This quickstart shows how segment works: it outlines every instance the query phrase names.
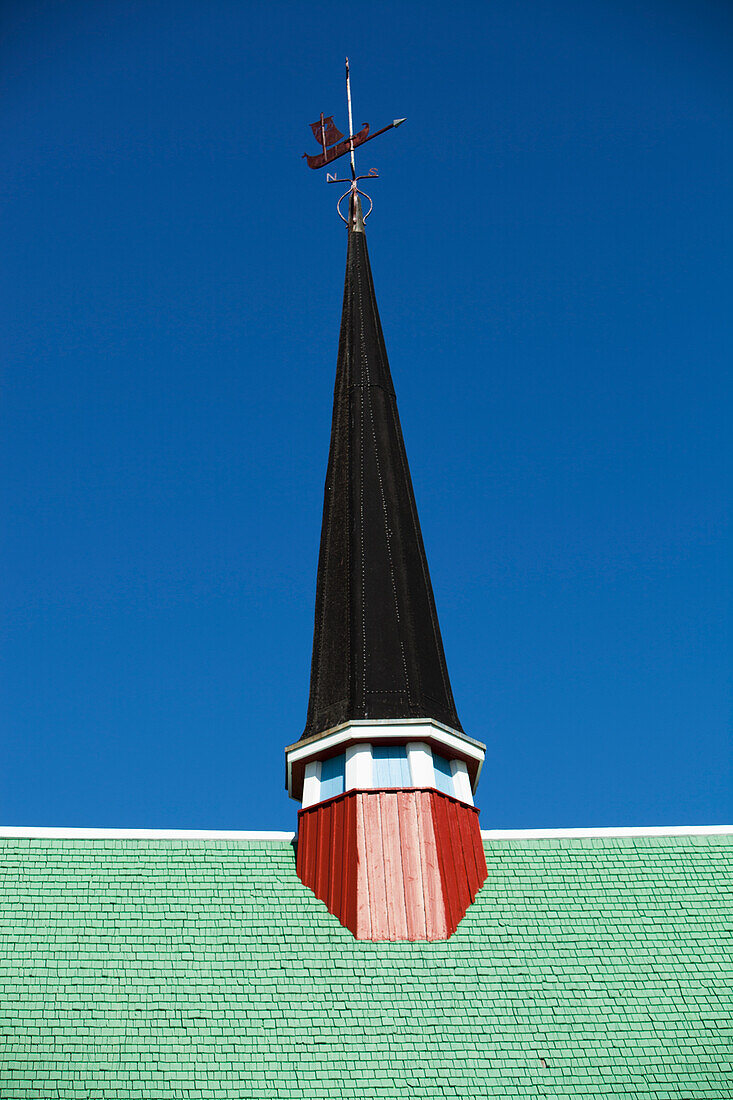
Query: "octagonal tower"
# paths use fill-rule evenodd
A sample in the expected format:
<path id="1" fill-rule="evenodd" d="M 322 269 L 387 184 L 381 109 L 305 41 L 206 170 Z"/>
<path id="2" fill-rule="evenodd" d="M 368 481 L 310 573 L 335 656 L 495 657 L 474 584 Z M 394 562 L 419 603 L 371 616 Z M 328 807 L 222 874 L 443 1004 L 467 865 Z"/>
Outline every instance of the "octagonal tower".
<path id="1" fill-rule="evenodd" d="M 442 939 L 451 935 L 486 877 L 486 865 L 473 798 L 486 748 L 462 731 L 452 693 L 374 289 L 359 198 L 350 209 L 344 296 L 318 570 L 310 696 L 305 730 L 300 740 L 286 749 L 288 792 L 300 802 L 297 868 L 301 879 L 359 939 Z"/>

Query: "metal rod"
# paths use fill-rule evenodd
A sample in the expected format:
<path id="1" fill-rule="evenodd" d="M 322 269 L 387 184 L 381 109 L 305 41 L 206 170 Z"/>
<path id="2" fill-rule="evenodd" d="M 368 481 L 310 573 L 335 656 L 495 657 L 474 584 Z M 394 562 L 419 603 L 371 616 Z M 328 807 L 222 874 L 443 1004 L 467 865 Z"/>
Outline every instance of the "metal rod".
<path id="1" fill-rule="evenodd" d="M 405 121 L 405 118 L 400 120 L 396 120 L 376 132 L 372 133 L 361 142 L 362 145 L 393 128 L 395 128 Z"/>
<path id="2" fill-rule="evenodd" d="M 352 106 L 350 80 L 349 60 L 347 56 L 346 63 L 346 80 L 349 126 L 350 150 L 350 156 L 352 180 L 356 179 L 354 148 L 353 140 L 354 136 L 352 113 Z"/>
<path id="3" fill-rule="evenodd" d="M 325 127 L 324 114 L 322 111 L 320 115 L 321 135 L 322 146 L 324 158 L 326 157 L 327 153 L 326 149 L 325 132 Z"/>

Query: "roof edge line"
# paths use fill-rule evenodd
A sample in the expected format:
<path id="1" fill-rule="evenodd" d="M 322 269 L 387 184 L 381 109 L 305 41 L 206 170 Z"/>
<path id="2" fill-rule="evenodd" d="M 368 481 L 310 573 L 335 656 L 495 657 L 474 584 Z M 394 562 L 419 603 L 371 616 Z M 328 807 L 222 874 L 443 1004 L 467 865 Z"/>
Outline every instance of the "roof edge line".
<path id="1" fill-rule="evenodd" d="M 156 839 L 207 840 L 280 841 L 293 842 L 296 833 L 287 831 L 188 830 L 176 829 L 108 828 L 64 827 L 24 827 L 0 826 L 0 838 L 97 839 Z"/>
<path id="2" fill-rule="evenodd" d="M 156 829 L 24 826 L 0 826 L 0 839 L 24 838 L 73 839 L 151 839 L 272 841 L 293 842 L 296 834 L 290 831 L 187 830 L 181 829 Z M 540 839 L 598 837 L 733 835 L 733 825 L 683 825 L 679 826 L 636 826 L 502 830 L 481 830 L 481 836 L 485 840 Z"/>
<path id="3" fill-rule="evenodd" d="M 632 826 L 581 828 L 560 828 L 505 830 L 481 830 L 482 840 L 539 839 L 601 837 L 685 836 L 704 835 L 733 835 L 733 825 L 683 825 L 679 826 Z"/>

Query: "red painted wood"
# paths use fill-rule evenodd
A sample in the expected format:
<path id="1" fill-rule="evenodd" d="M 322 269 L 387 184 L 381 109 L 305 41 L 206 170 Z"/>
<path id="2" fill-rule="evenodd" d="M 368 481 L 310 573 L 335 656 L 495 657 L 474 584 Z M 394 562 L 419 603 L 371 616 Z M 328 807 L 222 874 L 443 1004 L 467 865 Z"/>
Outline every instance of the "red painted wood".
<path id="1" fill-rule="evenodd" d="M 459 817 L 462 806 L 454 801 L 447 801 L 447 815 L 449 823 L 449 838 L 453 856 L 453 865 L 455 869 L 457 892 L 457 910 L 460 914 L 458 921 L 462 918 L 471 903 L 472 899 L 468 878 L 468 872 L 461 833 Z"/>
<path id="2" fill-rule="evenodd" d="M 459 819 L 471 901 L 474 900 L 487 875 L 485 855 L 476 813 L 459 813 Z"/>
<path id="3" fill-rule="evenodd" d="M 440 796 L 440 792 L 434 791 L 431 794 L 431 804 L 440 872 L 443 890 L 447 926 L 450 934 L 454 932 L 463 914 L 458 906 L 458 889 L 452 849 L 450 841 L 450 826 L 448 817 L 446 800 Z"/>
<path id="4" fill-rule="evenodd" d="M 329 894 L 328 907 L 330 912 L 336 916 L 342 912 L 341 900 L 342 876 L 342 868 L 344 853 L 344 821 L 345 809 L 343 800 L 336 800 L 332 804 L 330 839 L 330 853 Z"/>
<path id="5" fill-rule="evenodd" d="M 444 895 L 435 835 L 431 795 L 430 791 L 416 791 L 415 800 L 420 837 L 420 854 L 426 922 L 426 939 L 431 940 L 445 939 L 449 935 L 446 917 Z"/>
<path id="6" fill-rule="evenodd" d="M 308 848 L 307 837 L 309 819 L 302 810 L 299 815 L 299 830 L 296 845 L 296 870 L 301 881 L 305 882 L 307 877 L 305 873 L 304 865 L 306 852 Z"/>
<path id="7" fill-rule="evenodd" d="M 385 790 L 351 791 L 300 811 L 296 869 L 302 881 L 358 939 L 387 940 L 445 939 L 451 936 L 486 877 L 486 865 L 476 809 L 436 790 L 406 788 Z"/>
<path id="8" fill-rule="evenodd" d="M 342 914 L 340 918 L 343 924 L 356 935 L 357 931 L 358 880 L 359 871 L 357 864 L 357 840 L 356 827 L 357 799 L 355 794 L 351 793 L 346 798 L 344 803 L 345 808 L 344 856 L 342 866 Z"/>
<path id="9" fill-rule="evenodd" d="M 470 816 L 460 813 L 458 817 L 458 821 L 466 870 L 466 879 L 471 903 L 474 899 L 480 884 L 474 849 L 474 839 L 470 827 Z"/>
<path id="10" fill-rule="evenodd" d="M 311 811 L 310 820 L 310 840 L 308 856 L 307 856 L 310 879 L 314 886 L 316 883 L 319 821 L 320 816 L 316 811 Z"/>
<path id="11" fill-rule="evenodd" d="M 310 811 L 304 811 L 301 819 L 302 825 L 299 829 L 298 856 L 302 869 L 299 873 L 302 880 L 313 885 L 315 881 L 314 873 L 315 861 L 315 845 L 313 835 L 313 831 L 315 827 L 315 815 Z"/>
<path id="12" fill-rule="evenodd" d="M 385 870 L 380 801 L 380 791 L 360 792 L 360 798 L 363 808 L 364 842 L 368 883 L 369 905 L 369 914 L 371 929 L 371 938 L 382 941 L 390 938 L 390 923 L 388 913 L 387 884 Z"/>
<path id="13" fill-rule="evenodd" d="M 399 815 L 401 844 L 401 854 L 407 928 L 407 939 L 412 940 L 422 940 L 427 938 L 423 877 L 421 865 L 421 841 L 418 822 L 417 800 L 412 793 L 401 791 L 396 794 Z"/>
<path id="14" fill-rule="evenodd" d="M 328 905 L 329 868 L 330 826 L 332 809 L 330 801 L 323 804 L 322 813 L 315 815 L 316 829 L 315 884 L 314 893 Z"/>
<path id="15" fill-rule="evenodd" d="M 477 879 L 478 883 L 476 893 L 485 882 L 488 875 L 488 869 L 486 861 L 486 855 L 480 832 L 477 815 L 472 826 L 472 831 L 474 835 L 474 853 L 477 870 Z"/>
<path id="16" fill-rule="evenodd" d="M 355 816 L 355 827 L 357 862 L 356 899 L 356 919 L 354 925 L 350 927 L 358 939 L 372 939 L 371 906 L 367 860 L 366 831 L 363 799 L 355 794 L 354 798 Z"/>
<path id="17" fill-rule="evenodd" d="M 404 940 L 409 938 L 405 902 L 405 892 L 402 859 L 402 845 L 397 792 L 387 791 L 379 794 L 387 901 L 387 914 L 390 939 Z"/>
<path id="18" fill-rule="evenodd" d="M 446 899 L 446 912 L 451 934 L 456 928 L 486 877 L 487 873 L 478 819 L 478 810 L 436 791 L 432 795 L 436 824 L 441 873 Z M 468 848 L 473 850 L 473 873 L 467 860 L 464 845 L 467 830 L 472 840 Z M 474 889 L 469 889 L 469 881 L 472 877 L 475 883 Z M 478 855 L 480 848 L 481 860 Z"/>

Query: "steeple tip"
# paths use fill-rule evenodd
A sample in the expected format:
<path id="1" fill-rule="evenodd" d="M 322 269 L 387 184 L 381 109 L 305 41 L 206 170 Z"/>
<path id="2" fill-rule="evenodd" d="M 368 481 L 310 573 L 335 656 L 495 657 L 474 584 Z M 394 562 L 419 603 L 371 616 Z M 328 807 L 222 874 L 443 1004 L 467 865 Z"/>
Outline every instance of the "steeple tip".
<path id="1" fill-rule="evenodd" d="M 361 200 L 359 195 L 352 191 L 350 202 L 349 219 L 349 223 L 348 227 L 350 232 L 356 232 L 365 233 L 365 228 Z"/>

